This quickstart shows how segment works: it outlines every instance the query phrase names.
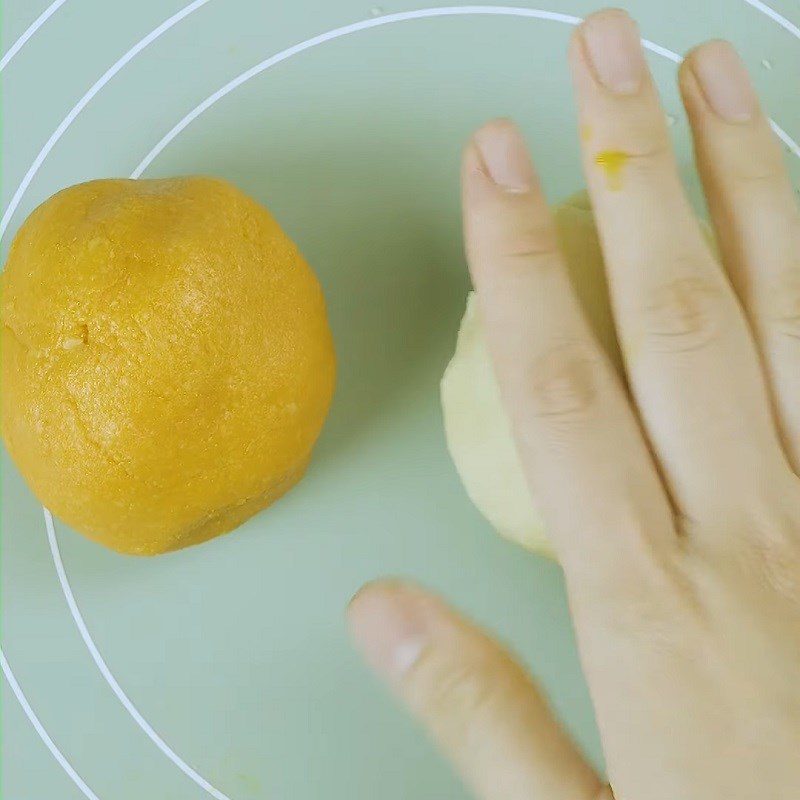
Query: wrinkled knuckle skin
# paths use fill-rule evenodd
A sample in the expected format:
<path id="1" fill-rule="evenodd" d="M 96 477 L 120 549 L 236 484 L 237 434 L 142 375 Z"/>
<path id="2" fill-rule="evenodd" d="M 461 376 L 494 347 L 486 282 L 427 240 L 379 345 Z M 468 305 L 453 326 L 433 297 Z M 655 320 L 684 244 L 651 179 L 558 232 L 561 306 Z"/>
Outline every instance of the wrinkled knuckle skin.
<path id="1" fill-rule="evenodd" d="M 601 131 L 598 137 L 601 144 L 597 152 L 611 150 L 623 152 L 628 158 L 626 167 L 633 170 L 650 171 L 655 167 L 660 167 L 673 158 L 669 136 L 650 117 L 646 119 L 638 119 L 626 120 L 623 124 L 616 122 L 613 129 Z"/>
<path id="2" fill-rule="evenodd" d="M 800 348 L 800 305 L 791 315 L 784 315 L 778 322 L 778 328 L 781 334 L 790 339 L 795 340 Z"/>
<path id="3" fill-rule="evenodd" d="M 723 306 L 721 289 L 709 281 L 696 277 L 679 277 L 657 287 L 650 293 L 642 310 L 644 332 L 652 349 L 667 352 L 688 352 L 705 347 L 717 338 L 722 320 Z"/>
<path id="4" fill-rule="evenodd" d="M 514 667 L 487 659 L 466 661 L 462 663 L 430 668 L 425 680 L 428 685 L 424 690 L 427 714 L 441 730 L 447 732 L 448 737 L 465 741 L 471 734 L 485 729 L 489 720 L 501 714 L 513 701 L 513 683 L 504 667 Z"/>
<path id="5" fill-rule="evenodd" d="M 789 270 L 783 278 L 778 281 L 773 292 L 773 300 L 771 304 L 773 308 L 772 316 L 777 330 L 781 335 L 797 342 L 798 347 L 800 347 L 800 261 L 795 269 Z"/>
<path id="6" fill-rule="evenodd" d="M 788 599 L 800 610 L 800 574 L 797 569 L 797 565 L 800 561 L 800 496 L 791 498 L 787 503 L 773 502 L 767 507 L 749 509 L 746 515 L 748 527 L 750 531 L 750 563 L 765 582 L 774 590 Z"/>
<path id="7" fill-rule="evenodd" d="M 558 262 L 558 247 L 554 231 L 547 225 L 538 225 L 534 223 L 527 223 L 509 232 L 501 241 L 496 243 L 496 251 L 506 258 L 530 260 L 544 267 Z"/>
<path id="8" fill-rule="evenodd" d="M 785 178 L 785 168 L 780 144 L 777 137 L 770 135 L 765 145 L 763 141 L 754 142 L 752 146 L 743 148 L 739 140 L 729 142 L 724 152 L 724 167 L 728 173 L 727 178 L 745 190 L 752 190 L 759 184 L 763 184 L 765 189 L 772 189 L 781 185 Z"/>
<path id="9" fill-rule="evenodd" d="M 597 375 L 600 364 L 599 356 L 591 352 L 589 347 L 579 342 L 564 342 L 552 348 L 537 358 L 532 365 L 528 381 L 528 393 L 533 411 L 539 417 L 565 421 L 576 421 L 586 418 L 594 407 L 597 393 Z"/>
<path id="10" fill-rule="evenodd" d="M 639 139 L 634 138 L 626 151 L 630 158 L 627 166 L 630 171 L 635 172 L 648 173 L 663 166 L 672 156 L 669 141 L 665 138 L 653 135 Z"/>
<path id="11" fill-rule="evenodd" d="M 527 222 L 520 226 L 489 228 L 474 232 L 470 238 L 471 248 L 477 258 L 492 265 L 492 272 L 505 279 L 529 280 L 531 275 L 559 267 L 562 263 L 555 234 L 549 227 Z"/>

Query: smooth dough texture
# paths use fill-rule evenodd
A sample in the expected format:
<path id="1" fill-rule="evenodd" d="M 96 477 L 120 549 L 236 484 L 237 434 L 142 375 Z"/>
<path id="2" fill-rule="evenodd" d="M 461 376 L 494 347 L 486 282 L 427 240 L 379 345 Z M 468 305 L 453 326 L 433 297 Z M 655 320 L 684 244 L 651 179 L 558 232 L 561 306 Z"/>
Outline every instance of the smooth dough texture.
<path id="1" fill-rule="evenodd" d="M 63 190 L 33 212 L 15 238 L 3 277 L 2 316 L 2 431 L 8 450 L 35 494 L 54 513 L 78 531 L 118 551 L 146 556 L 177 549 L 229 531 L 282 495 L 302 477 L 329 407 L 334 386 L 335 358 L 321 288 L 312 271 L 266 209 L 223 180 L 193 177 L 164 180 L 101 180 Z"/>

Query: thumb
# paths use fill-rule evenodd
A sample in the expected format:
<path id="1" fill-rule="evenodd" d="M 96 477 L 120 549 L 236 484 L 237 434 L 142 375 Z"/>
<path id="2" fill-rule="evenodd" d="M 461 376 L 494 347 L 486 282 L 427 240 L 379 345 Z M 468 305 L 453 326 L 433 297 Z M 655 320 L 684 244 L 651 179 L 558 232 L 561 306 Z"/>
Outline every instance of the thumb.
<path id="1" fill-rule="evenodd" d="M 554 718 L 546 702 L 519 665 L 499 645 L 447 607 L 440 599 L 416 587 L 392 581 L 382 581 L 364 587 L 351 602 L 348 617 L 353 638 L 368 662 L 387 681 L 432 734 L 466 781 L 482 800 L 601 800 L 612 796 Z"/>

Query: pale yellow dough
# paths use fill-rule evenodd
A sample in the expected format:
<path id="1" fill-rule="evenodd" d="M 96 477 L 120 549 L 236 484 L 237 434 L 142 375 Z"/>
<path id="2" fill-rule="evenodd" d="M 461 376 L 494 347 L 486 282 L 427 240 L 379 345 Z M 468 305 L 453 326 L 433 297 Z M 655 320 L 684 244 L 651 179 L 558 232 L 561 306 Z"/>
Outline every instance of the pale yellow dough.
<path id="1" fill-rule="evenodd" d="M 533 551 L 554 556 L 535 498 L 530 491 L 511 435 L 510 424 L 503 406 L 486 345 L 476 296 L 470 292 L 458 336 L 456 351 L 441 380 L 441 396 L 448 447 L 467 493 L 474 504 L 500 534 Z M 555 217 L 561 246 L 574 287 L 595 334 L 619 371 L 623 371 L 622 357 L 616 337 L 610 305 L 601 249 L 590 205 L 586 194 L 582 192 L 568 199 L 555 209 Z M 710 240 L 708 227 L 703 229 Z"/>

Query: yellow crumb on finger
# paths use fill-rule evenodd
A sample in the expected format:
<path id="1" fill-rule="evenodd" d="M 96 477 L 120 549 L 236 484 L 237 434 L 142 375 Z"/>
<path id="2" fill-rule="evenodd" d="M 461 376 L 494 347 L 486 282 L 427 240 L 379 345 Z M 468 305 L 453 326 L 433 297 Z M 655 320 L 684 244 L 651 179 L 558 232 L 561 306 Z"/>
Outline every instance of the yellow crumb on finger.
<path id="1" fill-rule="evenodd" d="M 623 169 L 630 157 L 626 152 L 615 150 L 606 150 L 598 153 L 595 157 L 595 162 L 605 173 L 607 180 L 608 187 L 612 190 L 619 190 L 622 186 L 622 175 Z"/>

